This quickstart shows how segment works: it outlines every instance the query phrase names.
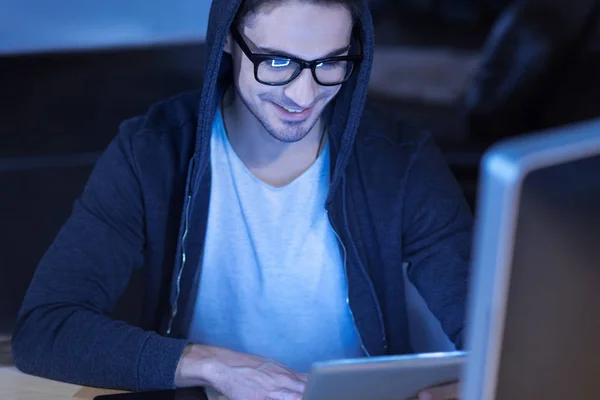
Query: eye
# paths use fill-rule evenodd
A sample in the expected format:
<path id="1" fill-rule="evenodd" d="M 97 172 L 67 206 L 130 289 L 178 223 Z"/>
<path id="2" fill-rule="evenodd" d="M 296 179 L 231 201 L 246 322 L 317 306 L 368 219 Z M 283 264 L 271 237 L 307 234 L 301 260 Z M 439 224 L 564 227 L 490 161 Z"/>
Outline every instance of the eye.
<path id="1" fill-rule="evenodd" d="M 288 59 L 272 59 L 270 65 L 273 68 L 281 68 L 288 67 L 290 64 L 290 60 Z"/>
<path id="2" fill-rule="evenodd" d="M 333 62 L 323 62 L 316 65 L 316 68 L 321 69 L 334 69 L 342 67 L 342 65 L 345 63 L 341 62 L 331 61 Z"/>

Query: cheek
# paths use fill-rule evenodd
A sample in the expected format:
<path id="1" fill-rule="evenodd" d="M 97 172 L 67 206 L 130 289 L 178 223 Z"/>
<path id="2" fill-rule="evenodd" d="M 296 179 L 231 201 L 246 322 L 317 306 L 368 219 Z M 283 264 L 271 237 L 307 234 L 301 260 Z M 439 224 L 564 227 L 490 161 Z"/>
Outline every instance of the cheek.
<path id="1" fill-rule="evenodd" d="M 322 95 L 324 99 L 328 102 L 332 100 L 339 92 L 341 88 L 342 87 L 339 86 L 335 87 L 325 87 L 325 88 Z"/>

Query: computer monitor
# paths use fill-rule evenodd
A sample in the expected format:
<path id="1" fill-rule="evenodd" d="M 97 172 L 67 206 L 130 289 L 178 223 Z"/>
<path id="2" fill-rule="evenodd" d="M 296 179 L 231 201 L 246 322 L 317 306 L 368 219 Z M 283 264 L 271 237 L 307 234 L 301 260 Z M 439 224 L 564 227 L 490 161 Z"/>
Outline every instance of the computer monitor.
<path id="1" fill-rule="evenodd" d="M 461 400 L 591 399 L 600 397 L 600 119 L 503 142 L 488 150 L 482 162 L 475 231 L 472 280 L 467 329 L 467 348 L 469 356 L 463 379 Z"/>

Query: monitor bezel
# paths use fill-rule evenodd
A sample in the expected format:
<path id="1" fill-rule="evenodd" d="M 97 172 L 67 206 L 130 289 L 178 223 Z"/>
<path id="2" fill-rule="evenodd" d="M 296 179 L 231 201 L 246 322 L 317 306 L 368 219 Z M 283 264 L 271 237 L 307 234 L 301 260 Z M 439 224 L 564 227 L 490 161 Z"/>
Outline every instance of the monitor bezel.
<path id="1" fill-rule="evenodd" d="M 467 336 L 466 349 L 470 353 L 463 377 L 462 400 L 491 400 L 495 398 L 507 304 L 520 200 L 523 182 L 532 171 L 600 155 L 600 118 L 503 141 L 490 148 L 482 158 L 474 235 L 472 273 L 467 320 Z"/>

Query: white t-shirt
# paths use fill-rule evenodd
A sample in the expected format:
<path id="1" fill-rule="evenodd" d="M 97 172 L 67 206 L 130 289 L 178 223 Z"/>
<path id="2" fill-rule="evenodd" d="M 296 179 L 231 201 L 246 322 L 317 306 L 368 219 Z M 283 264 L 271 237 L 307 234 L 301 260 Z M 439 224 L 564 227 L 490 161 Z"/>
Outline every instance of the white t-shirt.
<path id="1" fill-rule="evenodd" d="M 261 181 L 250 172 L 232 148 L 224 127 L 221 112 L 217 110 L 211 138 L 211 157 L 212 177 L 207 232 L 198 293 L 189 338 L 195 343 L 219 346 L 272 359 L 301 372 L 307 372 L 313 362 L 364 356 L 362 347 L 347 300 L 347 287 L 344 261 L 337 237 L 330 225 L 325 206 L 329 183 L 329 151 L 326 147 L 312 166 L 302 175 L 284 187 L 276 188 Z"/>

